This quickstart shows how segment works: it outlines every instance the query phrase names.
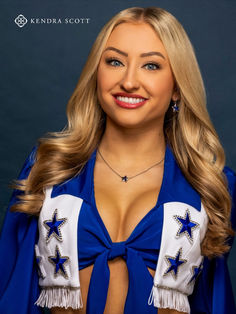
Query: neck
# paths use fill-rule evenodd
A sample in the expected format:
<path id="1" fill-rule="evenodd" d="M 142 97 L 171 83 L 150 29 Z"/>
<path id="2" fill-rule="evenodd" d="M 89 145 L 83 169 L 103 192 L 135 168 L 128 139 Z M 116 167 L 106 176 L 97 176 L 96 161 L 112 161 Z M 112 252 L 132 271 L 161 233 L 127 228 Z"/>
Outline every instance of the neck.
<path id="1" fill-rule="evenodd" d="M 153 164 L 157 162 L 163 158 L 165 153 L 166 144 L 163 131 L 163 126 L 155 126 L 155 128 L 151 126 L 144 128 L 124 128 L 118 127 L 108 121 L 106 124 L 106 128 L 104 134 L 98 147 L 103 156 L 106 160 L 111 162 L 115 166 L 133 168 L 141 168 Z"/>

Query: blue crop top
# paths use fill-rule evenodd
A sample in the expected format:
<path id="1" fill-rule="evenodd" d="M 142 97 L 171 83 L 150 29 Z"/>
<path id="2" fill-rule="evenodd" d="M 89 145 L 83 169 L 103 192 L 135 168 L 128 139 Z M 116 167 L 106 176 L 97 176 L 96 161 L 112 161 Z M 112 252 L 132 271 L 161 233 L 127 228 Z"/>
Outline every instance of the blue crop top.
<path id="1" fill-rule="evenodd" d="M 152 313 L 157 313 L 157 309 L 152 305 L 148 305 L 148 300 L 153 283 L 153 278 L 146 267 L 156 270 L 156 266 L 161 237 L 161 228 L 156 227 L 162 223 L 158 220 L 162 219 L 158 213 L 158 209 L 156 206 L 147 213 L 137 225 L 127 240 L 122 242 L 112 242 L 107 230 L 96 207 L 93 193 L 92 197 L 93 201 L 93 206 L 85 203 L 80 210 L 78 229 L 78 246 L 79 268 L 80 270 L 92 264 L 94 264 L 90 282 L 87 300 L 87 313 L 103 313 L 105 307 L 109 281 L 109 270 L 107 261 L 115 258 L 121 255 L 125 260 L 128 268 L 129 280 L 128 292 L 124 310 L 124 314 L 135 313 L 139 314 Z"/>

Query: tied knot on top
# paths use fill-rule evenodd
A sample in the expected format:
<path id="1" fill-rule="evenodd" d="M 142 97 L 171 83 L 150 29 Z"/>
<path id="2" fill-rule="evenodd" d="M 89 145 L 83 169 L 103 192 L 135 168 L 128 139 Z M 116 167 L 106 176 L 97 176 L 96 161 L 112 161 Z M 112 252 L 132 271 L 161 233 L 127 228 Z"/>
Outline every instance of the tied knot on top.
<path id="1" fill-rule="evenodd" d="M 113 242 L 110 249 L 108 256 L 108 260 L 111 260 L 117 257 L 122 256 L 126 256 L 126 247 L 124 242 Z"/>

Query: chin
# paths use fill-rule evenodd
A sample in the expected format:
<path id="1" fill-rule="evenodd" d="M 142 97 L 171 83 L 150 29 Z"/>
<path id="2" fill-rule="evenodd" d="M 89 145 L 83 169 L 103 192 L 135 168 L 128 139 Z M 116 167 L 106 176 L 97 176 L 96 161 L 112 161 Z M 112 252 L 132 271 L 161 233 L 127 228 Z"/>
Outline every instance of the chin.
<path id="1" fill-rule="evenodd" d="M 123 119 L 122 122 L 119 118 L 119 120 L 112 120 L 112 124 L 113 123 L 118 127 L 130 129 L 138 128 L 144 126 L 143 122 L 144 121 L 139 119 L 137 122 L 137 119 L 133 119 L 127 118 L 128 119 Z"/>

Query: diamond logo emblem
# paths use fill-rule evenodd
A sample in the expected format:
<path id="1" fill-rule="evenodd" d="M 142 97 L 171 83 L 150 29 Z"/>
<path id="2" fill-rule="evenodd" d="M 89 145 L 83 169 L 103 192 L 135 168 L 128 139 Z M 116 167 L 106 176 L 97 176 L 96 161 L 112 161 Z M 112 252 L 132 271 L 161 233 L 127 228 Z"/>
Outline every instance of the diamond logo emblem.
<path id="1" fill-rule="evenodd" d="M 17 16 L 14 21 L 15 21 L 15 22 L 18 26 L 19 27 L 21 28 L 26 25 L 28 21 L 26 17 L 23 15 L 21 14 Z"/>

